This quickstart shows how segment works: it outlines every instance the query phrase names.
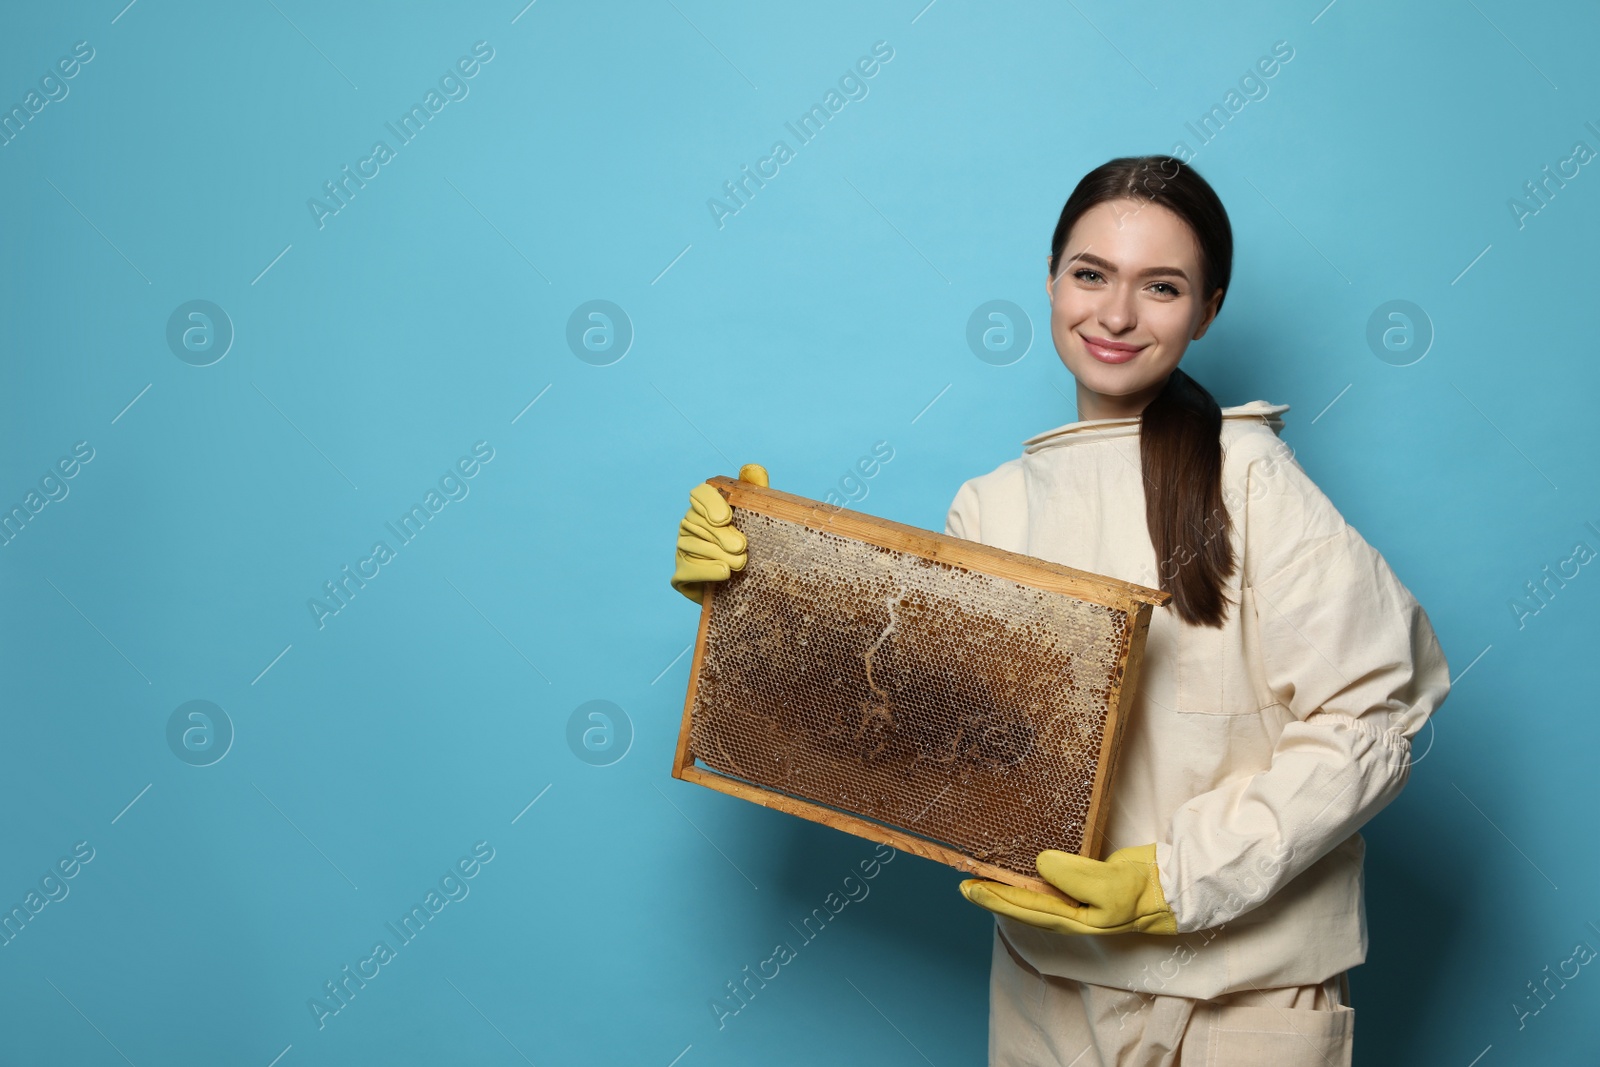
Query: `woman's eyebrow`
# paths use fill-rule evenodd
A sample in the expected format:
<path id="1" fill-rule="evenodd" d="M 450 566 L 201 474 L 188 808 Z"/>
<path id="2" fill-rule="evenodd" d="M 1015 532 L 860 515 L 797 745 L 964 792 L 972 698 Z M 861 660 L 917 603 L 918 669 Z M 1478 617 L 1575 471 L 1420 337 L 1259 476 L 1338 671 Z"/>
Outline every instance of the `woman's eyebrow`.
<path id="1" fill-rule="evenodd" d="M 1081 252 L 1069 258 L 1068 263 L 1079 262 L 1086 263 L 1099 269 L 1108 274 L 1116 274 L 1118 269 L 1114 264 L 1100 257 L 1087 252 Z M 1146 269 L 1140 273 L 1139 277 L 1166 276 L 1175 276 L 1188 281 L 1188 274 L 1179 268 L 1167 266 L 1160 266 Z"/>

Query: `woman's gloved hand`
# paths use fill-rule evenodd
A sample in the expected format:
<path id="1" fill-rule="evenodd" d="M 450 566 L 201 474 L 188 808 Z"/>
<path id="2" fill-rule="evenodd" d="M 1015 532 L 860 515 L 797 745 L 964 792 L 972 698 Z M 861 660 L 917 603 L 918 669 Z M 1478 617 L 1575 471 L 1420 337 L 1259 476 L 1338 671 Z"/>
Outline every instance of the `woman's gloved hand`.
<path id="1" fill-rule="evenodd" d="M 1176 920 L 1160 885 L 1155 858 L 1155 844 L 1117 849 L 1104 862 L 1057 850 L 1044 850 L 1035 862 L 1042 878 L 1084 906 L 1077 908 L 1044 893 L 987 880 L 966 879 L 959 888 L 967 900 L 997 913 L 1040 928 L 1066 934 L 1107 934 L 1129 932 L 1176 934 Z"/>
<path id="2" fill-rule="evenodd" d="M 690 506 L 680 523 L 676 554 L 676 568 L 671 579 L 672 587 L 697 604 L 702 602 L 702 583 L 727 579 L 733 570 L 741 570 L 747 562 L 747 542 L 745 536 L 731 524 L 732 510 L 719 492 L 708 483 L 702 483 L 690 491 Z M 740 468 L 739 480 L 765 487 L 769 486 L 766 469 L 759 464 L 746 464 Z"/>

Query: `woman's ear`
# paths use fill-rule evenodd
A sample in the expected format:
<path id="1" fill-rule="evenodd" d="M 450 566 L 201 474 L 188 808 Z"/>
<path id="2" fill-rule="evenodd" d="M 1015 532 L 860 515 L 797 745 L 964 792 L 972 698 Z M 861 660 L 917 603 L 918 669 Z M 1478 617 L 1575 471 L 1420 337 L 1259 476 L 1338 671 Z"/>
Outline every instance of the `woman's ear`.
<path id="1" fill-rule="evenodd" d="M 1208 300 L 1196 330 L 1191 340 L 1197 340 L 1203 337 L 1219 312 L 1225 291 L 1219 288 L 1213 293 L 1212 297 Z"/>

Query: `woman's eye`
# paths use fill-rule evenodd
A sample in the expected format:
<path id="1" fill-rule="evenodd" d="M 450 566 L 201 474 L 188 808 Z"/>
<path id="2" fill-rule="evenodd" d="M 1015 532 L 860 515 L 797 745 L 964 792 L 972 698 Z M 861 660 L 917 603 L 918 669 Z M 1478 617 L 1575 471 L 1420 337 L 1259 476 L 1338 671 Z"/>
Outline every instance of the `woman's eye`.
<path id="1" fill-rule="evenodd" d="M 1074 277 L 1084 281 L 1084 275 L 1091 275 L 1097 280 L 1100 276 L 1098 272 L 1087 268 L 1083 268 L 1074 272 Z"/>
<path id="2" fill-rule="evenodd" d="M 1154 285 L 1157 287 L 1166 290 L 1166 295 L 1176 296 L 1181 295 L 1180 291 L 1174 286 L 1169 283 L 1161 282 Z"/>

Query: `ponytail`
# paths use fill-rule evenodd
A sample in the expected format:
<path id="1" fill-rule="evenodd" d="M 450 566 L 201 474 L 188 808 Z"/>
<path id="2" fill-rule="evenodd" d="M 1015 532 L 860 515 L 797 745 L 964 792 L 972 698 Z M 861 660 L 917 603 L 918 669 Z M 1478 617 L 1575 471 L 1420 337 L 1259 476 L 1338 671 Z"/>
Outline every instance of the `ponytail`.
<path id="1" fill-rule="evenodd" d="M 1237 566 L 1231 543 L 1232 522 L 1221 493 L 1221 409 L 1210 393 L 1182 370 L 1175 367 L 1160 393 L 1143 410 L 1140 420 L 1140 447 L 1148 530 L 1158 563 L 1159 588 L 1172 594 L 1171 606 L 1182 620 L 1192 625 L 1223 626 L 1227 605 L 1222 588 Z"/>

